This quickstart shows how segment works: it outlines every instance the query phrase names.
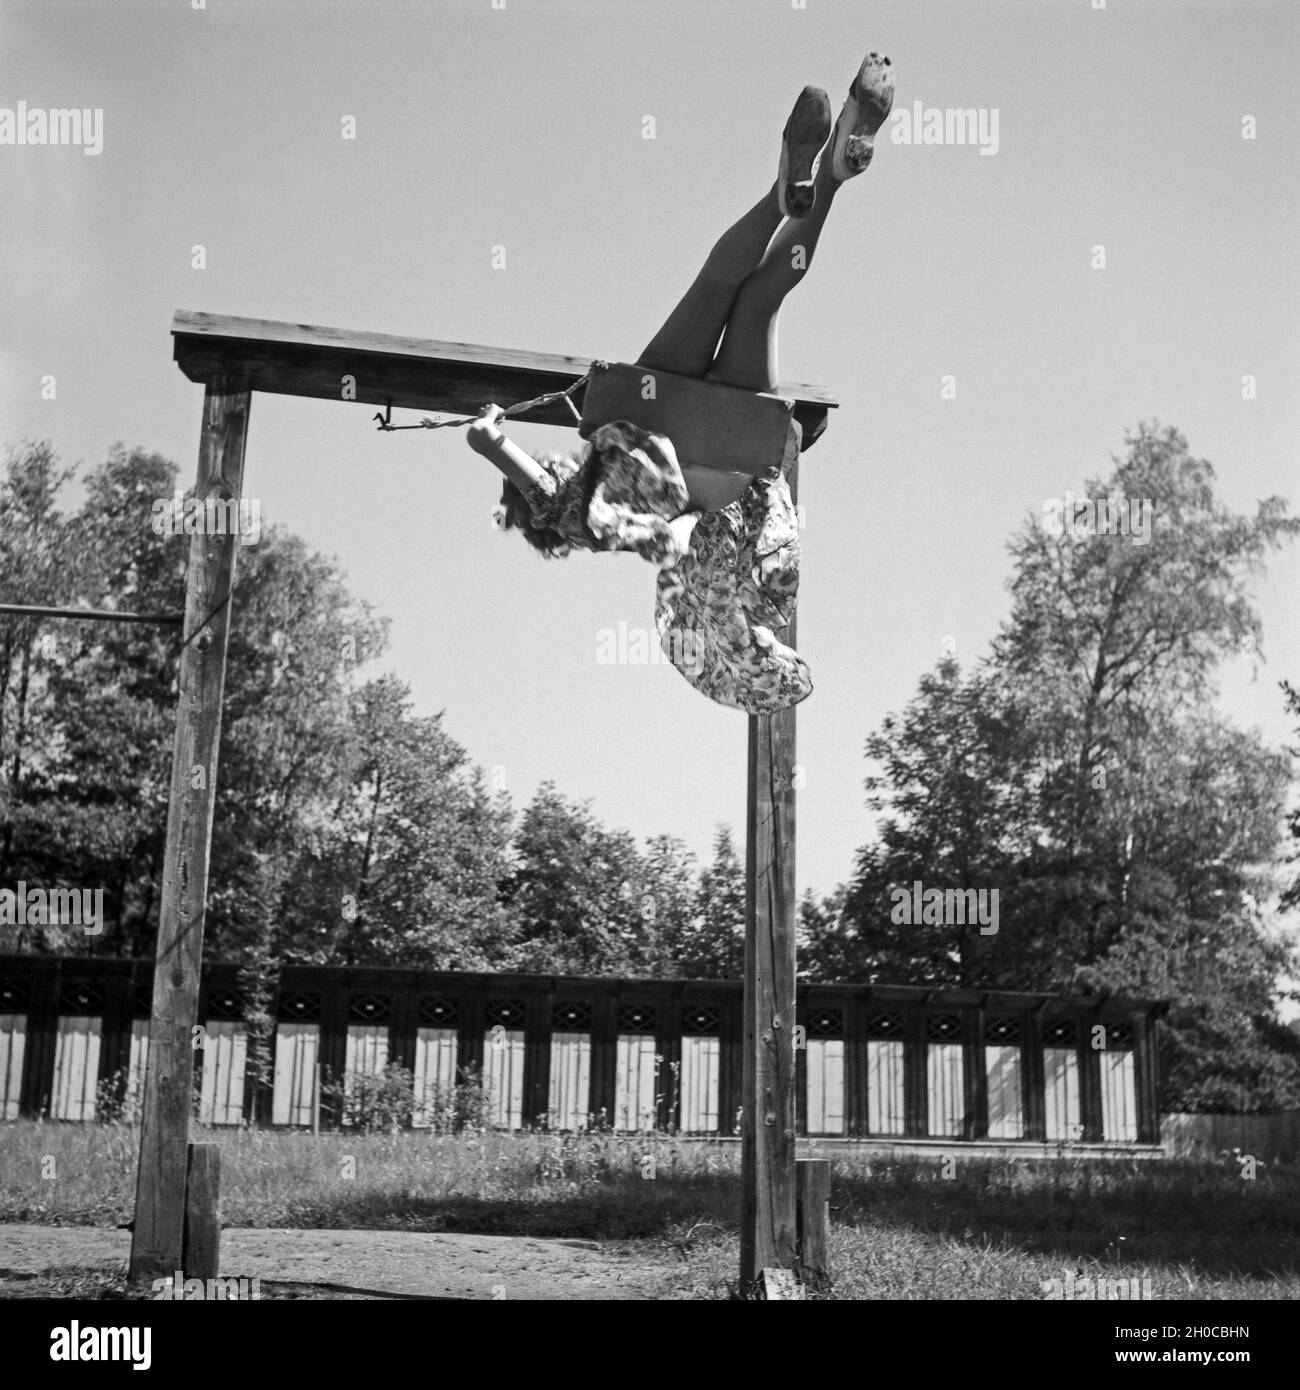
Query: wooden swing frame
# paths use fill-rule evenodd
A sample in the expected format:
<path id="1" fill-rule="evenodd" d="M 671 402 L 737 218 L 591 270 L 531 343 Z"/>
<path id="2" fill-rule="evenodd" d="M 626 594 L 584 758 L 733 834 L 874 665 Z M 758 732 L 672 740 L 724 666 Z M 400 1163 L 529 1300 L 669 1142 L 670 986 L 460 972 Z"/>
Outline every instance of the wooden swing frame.
<path id="1" fill-rule="evenodd" d="M 197 1172 L 188 1139 L 209 859 L 237 535 L 192 535 L 190 544 L 178 700 L 130 1268 L 132 1280 L 215 1273 L 211 1251 L 194 1255 L 216 1181 Z M 767 1286 L 773 1297 L 800 1272 L 800 1226 L 806 1251 L 819 1244 L 825 1216 L 825 1164 L 802 1165 L 796 1177 L 795 857 L 795 708 L 748 718 L 742 1161 L 741 1288 L 748 1295 Z M 173 319 L 174 359 L 187 378 L 205 386 L 196 488 L 199 499 L 240 500 L 251 397 L 256 391 L 473 416 L 489 400 L 508 407 L 565 388 L 594 367 L 580 358 L 181 311 Z M 709 468 L 708 442 L 719 434 L 746 450 L 772 438 L 772 422 L 797 421 L 804 451 L 818 440 L 837 401 L 821 388 L 791 384 L 765 395 L 655 372 L 659 415 L 642 411 L 647 429 L 675 420 L 669 433 L 692 467 Z M 647 369 L 619 365 L 608 379 L 595 374 L 585 393 L 613 392 L 585 418 L 584 429 L 634 389 Z M 562 399 L 519 412 L 516 420 L 573 427 L 573 414 Z M 787 477 L 797 501 L 797 460 Z M 806 1192 L 809 1206 L 797 1212 L 797 1188 Z M 783 640 L 796 642 L 793 617 Z"/>

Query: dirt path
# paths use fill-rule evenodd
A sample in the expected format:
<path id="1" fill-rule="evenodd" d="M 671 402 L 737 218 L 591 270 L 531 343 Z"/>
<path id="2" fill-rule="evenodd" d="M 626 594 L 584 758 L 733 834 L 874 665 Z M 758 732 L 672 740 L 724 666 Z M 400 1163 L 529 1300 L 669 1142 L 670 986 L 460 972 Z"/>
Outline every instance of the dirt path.
<path id="1" fill-rule="evenodd" d="M 651 1290 L 666 1266 L 644 1262 L 593 1242 L 512 1237 L 349 1230 L 231 1229 L 222 1231 L 221 1274 L 301 1287 L 304 1297 L 427 1298 L 461 1300 L 638 1300 L 653 1297 Z M 104 1228 L 0 1225 L 0 1298 L 21 1296 L 22 1286 L 48 1270 L 75 1267 L 107 1275 L 122 1274 L 129 1255 L 129 1232 Z"/>

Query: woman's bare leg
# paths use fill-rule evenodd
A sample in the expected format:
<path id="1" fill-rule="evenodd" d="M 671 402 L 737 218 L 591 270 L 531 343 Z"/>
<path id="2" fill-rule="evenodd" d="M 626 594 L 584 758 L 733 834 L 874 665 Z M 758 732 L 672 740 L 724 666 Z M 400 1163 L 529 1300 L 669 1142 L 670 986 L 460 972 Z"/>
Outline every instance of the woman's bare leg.
<path id="1" fill-rule="evenodd" d="M 815 200 L 811 211 L 800 220 L 787 219 L 774 236 L 758 266 L 737 293 L 718 354 L 707 374 L 709 379 L 758 391 L 773 391 L 778 384 L 777 343 L 779 310 L 787 294 L 807 273 L 832 202 L 843 181 L 863 173 L 871 161 L 874 137 L 891 110 L 894 90 L 890 59 L 873 52 L 863 61 L 833 132 L 822 150 L 814 182 Z"/>
<path id="2" fill-rule="evenodd" d="M 709 367 L 740 288 L 761 261 L 771 239 L 782 220 L 776 182 L 769 191 L 715 243 L 697 277 L 650 343 L 637 358 L 637 364 L 683 375 L 702 377 Z"/>
<path id="3" fill-rule="evenodd" d="M 706 373 L 709 379 L 757 391 L 772 391 L 778 385 L 778 317 L 784 298 L 802 280 L 810 265 L 830 206 L 840 186 L 831 173 L 829 149 L 823 155 L 816 177 L 816 202 L 811 212 L 802 219 L 786 219 L 772 239 L 760 262 L 736 293 L 718 356 Z"/>
<path id="4" fill-rule="evenodd" d="M 640 365 L 701 378 L 710 365 L 741 285 L 760 263 L 786 211 L 798 216 L 807 212 L 814 198 L 813 164 L 830 128 L 830 104 L 826 93 L 818 87 L 805 87 L 795 102 L 783 132 L 778 177 L 772 188 L 715 243 L 701 271 L 658 333 L 637 360 Z"/>

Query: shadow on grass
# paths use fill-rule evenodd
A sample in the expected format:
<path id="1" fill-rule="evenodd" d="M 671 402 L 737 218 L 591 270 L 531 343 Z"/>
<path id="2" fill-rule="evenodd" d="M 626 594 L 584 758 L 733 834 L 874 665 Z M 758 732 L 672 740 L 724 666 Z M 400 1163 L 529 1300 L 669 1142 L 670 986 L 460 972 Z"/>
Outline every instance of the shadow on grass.
<path id="1" fill-rule="evenodd" d="M 869 1171 L 834 1171 L 832 1186 L 832 1220 L 850 1226 L 881 1225 L 969 1243 L 1013 1246 L 1031 1255 L 1132 1265 L 1194 1266 L 1207 1273 L 1243 1274 L 1265 1278 L 1297 1271 L 1297 1242 L 1300 1237 L 1300 1164 L 1259 1169 L 1255 1180 L 1243 1180 L 1236 1162 L 1219 1167 L 1173 1162 L 1130 1164 L 1060 1160 L 1044 1164 L 959 1159 L 949 1180 L 934 1160 L 879 1162 Z"/>
<path id="2" fill-rule="evenodd" d="M 1236 1164 L 1142 1163 L 959 1159 L 950 1180 L 933 1159 L 838 1161 L 833 1169 L 831 1220 L 846 1227 L 882 1227 L 974 1245 L 1014 1248 L 1032 1256 L 1142 1266 L 1193 1266 L 1207 1273 L 1240 1274 L 1266 1278 L 1296 1271 L 1300 1218 L 1300 1164 L 1260 1169 L 1254 1181 L 1243 1181 Z M 682 1229 L 707 1223 L 732 1234 L 738 1229 L 740 1194 L 739 1174 L 726 1172 L 573 1184 L 569 1190 L 550 1185 L 497 1196 L 448 1195 L 440 1198 L 371 1187 L 290 1201 L 270 1214 L 261 1209 L 226 1211 L 232 1225 L 440 1232 L 579 1240 L 680 1242 Z"/>
<path id="3" fill-rule="evenodd" d="M 511 1236 L 593 1241 L 630 1241 L 666 1238 L 683 1224 L 711 1220 L 728 1226 L 737 1223 L 740 1197 L 740 1179 L 734 1174 L 717 1174 L 682 1180 L 623 1182 L 614 1187 L 586 1185 L 569 1192 L 537 1191 L 516 1197 L 477 1197 L 462 1195 L 432 1198 L 365 1188 L 351 1194 L 331 1194 L 328 1200 L 293 1200 L 270 1220 L 261 1212 L 229 1211 L 227 1224 L 316 1229 L 359 1229 Z"/>
<path id="4" fill-rule="evenodd" d="M 315 1300 L 324 1298 L 363 1301 L 474 1301 L 439 1295 L 418 1294 L 363 1288 L 332 1283 L 293 1283 L 266 1280 L 261 1283 L 260 1296 L 263 1301 L 269 1298 L 285 1301 Z"/>

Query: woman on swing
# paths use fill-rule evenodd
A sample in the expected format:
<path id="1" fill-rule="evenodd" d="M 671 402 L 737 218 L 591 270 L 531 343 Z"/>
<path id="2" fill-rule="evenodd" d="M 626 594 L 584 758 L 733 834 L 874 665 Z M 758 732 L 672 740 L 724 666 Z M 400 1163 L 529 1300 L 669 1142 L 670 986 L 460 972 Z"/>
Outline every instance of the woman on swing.
<path id="1" fill-rule="evenodd" d="M 498 426 L 502 408 L 490 404 L 467 431 L 469 446 L 492 462 L 506 477 L 498 514 L 503 529 L 519 529 L 529 544 L 546 556 L 566 556 L 571 549 L 632 550 L 660 566 L 655 621 L 666 653 L 687 681 L 720 704 L 755 714 L 769 714 L 803 700 L 813 689 L 805 661 L 773 635 L 789 623 L 798 583 L 799 535 L 786 475 L 799 454 L 800 433 L 793 420 L 781 470 L 757 479 L 739 499 L 714 512 L 693 497 L 670 440 L 624 421 L 600 426 L 577 459 L 553 452 L 532 457 L 507 438 Z M 821 88 L 806 87 L 797 100 L 784 130 L 778 178 L 770 190 L 718 240 L 692 285 L 638 360 L 637 365 L 765 393 L 777 388 L 777 319 L 784 297 L 804 276 L 838 187 L 869 167 L 875 134 L 890 112 L 894 92 L 889 59 L 873 53 L 865 59 L 832 130 L 829 98 Z"/>

